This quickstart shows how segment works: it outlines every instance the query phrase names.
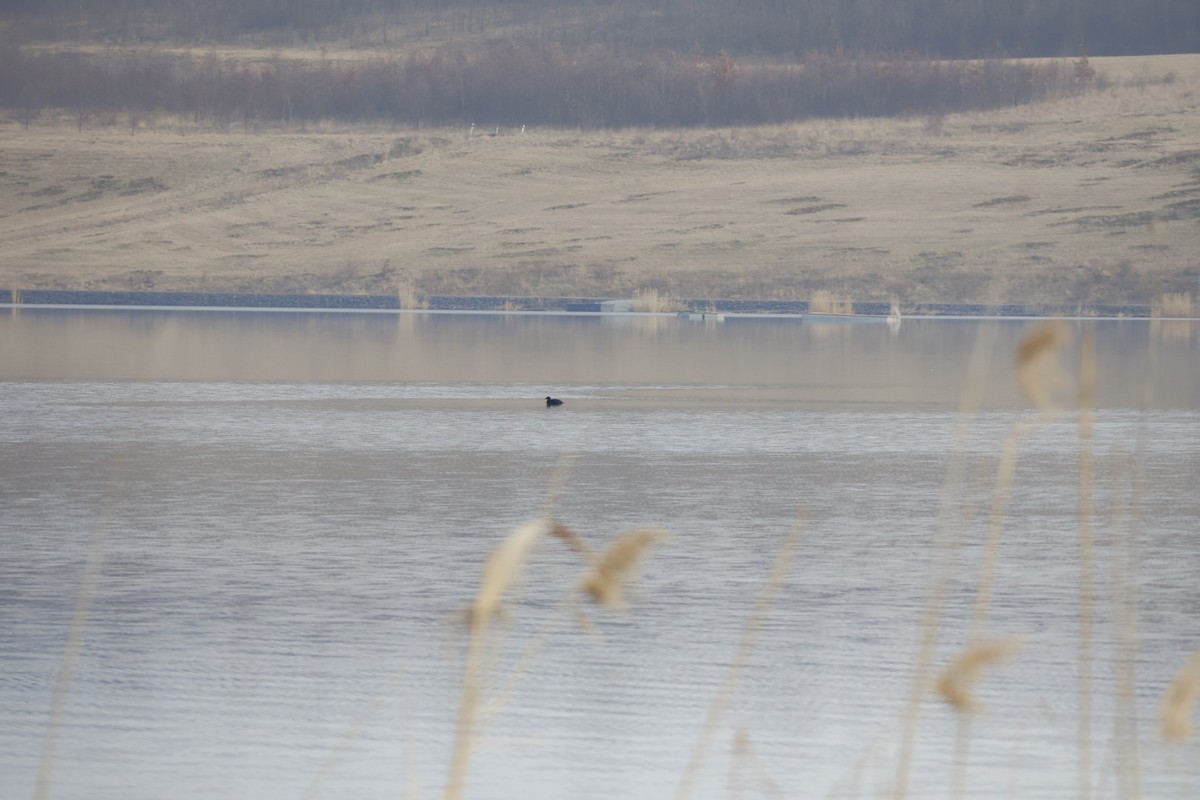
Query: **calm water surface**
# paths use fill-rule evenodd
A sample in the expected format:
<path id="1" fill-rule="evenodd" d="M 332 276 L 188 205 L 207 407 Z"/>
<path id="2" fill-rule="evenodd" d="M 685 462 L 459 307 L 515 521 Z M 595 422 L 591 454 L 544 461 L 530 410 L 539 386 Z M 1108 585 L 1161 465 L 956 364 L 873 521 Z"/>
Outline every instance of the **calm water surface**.
<path id="1" fill-rule="evenodd" d="M 987 672 L 978 692 L 989 712 L 973 721 L 968 797 L 1076 797 L 1078 749 L 1080 606 L 1079 417 L 1069 412 L 1039 424 L 1013 384 L 1015 345 L 1031 322 L 904 321 L 901 327 L 753 318 L 701 325 L 672 318 L 25 309 L 0 312 L 0 798 L 32 797 L 81 586 L 88 609 L 55 744 L 50 796 L 69 798 L 257 798 L 438 796 L 448 768 L 465 655 L 464 618 L 487 554 L 514 526 L 537 515 L 565 457 L 569 470 L 556 515 L 598 548 L 635 525 L 664 526 L 673 538 L 650 553 L 625 612 L 597 609 L 573 597 L 583 569 L 557 540 L 535 550 L 496 643 L 497 688 L 533 642 L 543 643 L 486 729 L 467 784 L 469 798 L 661 798 L 673 794 L 796 510 L 808 513 L 806 537 L 770 611 L 699 780 L 698 797 L 724 797 L 774 784 L 783 797 L 874 796 L 890 791 L 922 617 L 939 555 L 958 551 L 942 618 L 937 661 L 948 661 L 967 641 L 999 457 L 1015 426 L 1025 426 L 988 615 L 988 635 L 1022 634 L 1026 645 L 1012 663 Z M 1136 595 L 1138 753 L 1147 797 L 1193 797 L 1200 786 L 1195 750 L 1161 745 L 1154 722 L 1163 690 L 1200 641 L 1200 328 L 1195 323 L 1069 322 L 1076 341 L 1062 352 L 1063 396 L 1073 396 L 1083 336 L 1096 335 L 1095 528 L 1094 788 L 1115 797 L 1115 765 L 1132 747 L 1113 738 L 1122 596 Z M 933 698 L 921 707 L 911 797 L 946 796 L 951 781 L 956 714 Z M 980 411 L 968 419 L 957 410 L 979 335 L 989 337 Z M 948 500 L 961 552 L 936 543 L 948 473 L 957 483 Z M 733 750 L 738 730 L 749 740 L 752 758 Z M 549 411 L 541 399 L 552 392 L 567 404 Z"/>

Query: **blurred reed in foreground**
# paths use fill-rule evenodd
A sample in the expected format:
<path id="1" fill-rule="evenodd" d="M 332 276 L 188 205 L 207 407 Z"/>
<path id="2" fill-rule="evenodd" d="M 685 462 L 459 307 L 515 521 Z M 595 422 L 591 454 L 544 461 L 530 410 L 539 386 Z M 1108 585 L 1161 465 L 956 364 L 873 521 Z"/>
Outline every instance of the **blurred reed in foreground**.
<path id="1" fill-rule="evenodd" d="M 1175 742 L 1184 742 L 1191 737 L 1193 730 L 1192 715 L 1200 689 L 1200 650 L 1197 650 L 1180 670 L 1163 696 L 1159 714 L 1162 735 L 1165 739 Z"/>
<path id="2" fill-rule="evenodd" d="M 959 711 L 968 714 L 982 714 L 985 708 L 973 693 L 974 686 L 981 678 L 985 667 L 1011 662 L 1023 644 L 1021 637 L 1011 636 L 981 642 L 970 647 L 958 655 L 943 671 L 937 683 L 938 693 Z"/>

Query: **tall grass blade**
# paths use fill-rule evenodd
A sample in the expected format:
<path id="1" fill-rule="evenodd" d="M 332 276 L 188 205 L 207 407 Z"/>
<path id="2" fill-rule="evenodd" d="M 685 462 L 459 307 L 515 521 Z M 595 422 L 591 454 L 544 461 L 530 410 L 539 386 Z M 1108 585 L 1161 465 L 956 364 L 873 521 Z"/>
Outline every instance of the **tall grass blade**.
<path id="1" fill-rule="evenodd" d="M 1010 503 L 1018 463 L 1021 444 L 1039 421 L 1021 420 L 1011 426 L 1002 449 L 993 491 L 968 641 L 967 653 L 979 646 L 986 633 L 989 608 L 1007 511 Z M 957 725 L 951 798 L 965 797 L 967 773 L 970 755 L 971 715 L 965 712 L 959 717 Z M 947 696 L 961 712 L 969 710 Z M 939 691 L 946 695 L 939 684 Z"/>
<path id="2" fill-rule="evenodd" d="M 41 752 L 33 800 L 49 800 L 58 742 L 66 712 L 70 691 L 82 644 L 92 602 L 102 569 L 104 554 L 111 527 L 110 510 L 113 495 L 106 495 L 102 513 L 90 538 L 85 558 L 85 564 L 62 658 L 52 694 L 51 709 Z M 117 488 L 115 491 L 118 497 L 122 489 Z"/>
<path id="3" fill-rule="evenodd" d="M 370 701 L 352 722 L 317 771 L 303 796 L 303 800 L 316 800 L 324 782 L 349 748 L 361 735 L 370 721 L 391 695 L 405 673 L 397 670 L 389 679 L 384 686 Z"/>
<path id="4" fill-rule="evenodd" d="M 798 514 L 793 526 L 782 543 L 771 570 L 743 632 L 731 663 L 706 716 L 696 743 L 675 795 L 676 800 L 683 800 L 692 796 L 696 779 L 708 756 L 715 732 L 729 706 L 738 684 L 755 646 L 759 630 L 789 568 L 803 535 L 807 521 L 805 516 Z"/>
<path id="5" fill-rule="evenodd" d="M 979 329 L 968 363 L 965 381 L 961 393 L 941 495 L 933 543 L 933 565 L 929 589 L 919 626 L 917 656 L 911 688 L 902 720 L 893 797 L 900 800 L 907 797 L 914 747 L 922 702 L 930 690 L 933 658 L 941 623 L 942 610 L 952 582 L 968 514 L 966 508 L 958 505 L 964 489 L 966 446 L 975 415 L 981 405 L 986 384 L 987 370 L 993 354 L 996 334 L 996 325 L 985 325 Z"/>
<path id="6" fill-rule="evenodd" d="M 1093 590 L 1095 568 L 1092 494 L 1094 485 L 1093 437 L 1096 372 L 1096 346 L 1094 328 L 1089 327 L 1082 341 L 1078 407 L 1079 413 L 1080 464 L 1079 471 L 1080 624 L 1079 712 L 1079 795 L 1082 800 L 1088 800 L 1092 795 L 1092 691 L 1094 650 L 1093 635 Z"/>
<path id="7" fill-rule="evenodd" d="M 782 798 L 783 794 L 776 782 L 769 775 L 755 752 L 748 732 L 743 728 L 738 728 L 733 735 L 732 757 L 733 767 L 730 773 L 730 799 L 735 800 L 741 797 L 744 780 L 744 773 L 750 773 L 762 796 L 768 798 Z"/>
<path id="8" fill-rule="evenodd" d="M 519 526 L 494 550 L 487 560 L 480 588 L 470 609 L 468 651 L 450 771 L 444 795 L 447 800 L 457 800 L 463 796 L 470 760 L 475 746 L 477 718 L 482 698 L 482 687 L 487 659 L 487 638 L 491 623 L 499 611 L 504 594 L 516 582 L 522 566 L 528 555 L 541 538 L 555 529 L 554 523 L 547 519 L 538 519 Z"/>

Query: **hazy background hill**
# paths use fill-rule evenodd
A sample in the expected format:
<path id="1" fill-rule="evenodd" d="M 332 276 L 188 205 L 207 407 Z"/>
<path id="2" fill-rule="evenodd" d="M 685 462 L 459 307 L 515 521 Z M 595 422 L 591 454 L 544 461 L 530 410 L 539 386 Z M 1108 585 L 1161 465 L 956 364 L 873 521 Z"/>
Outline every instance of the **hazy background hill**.
<path id="1" fill-rule="evenodd" d="M 1200 51 L 1200 5 L 1192 0 L 816 0 L 402 0 L 87 0 L 8 0 L 6 16 L 30 37 L 56 39 L 64 34 L 118 42 L 152 41 L 191 44 L 250 40 L 262 46 L 320 42 L 378 46 L 417 42 L 434 44 L 467 37 L 552 41 L 571 48 L 601 46 L 616 53 L 676 50 L 728 51 L 733 55 L 793 59 L 811 51 L 844 51 L 852 54 L 910 52 L 945 58 L 1110 55 L 1191 52 Z"/>

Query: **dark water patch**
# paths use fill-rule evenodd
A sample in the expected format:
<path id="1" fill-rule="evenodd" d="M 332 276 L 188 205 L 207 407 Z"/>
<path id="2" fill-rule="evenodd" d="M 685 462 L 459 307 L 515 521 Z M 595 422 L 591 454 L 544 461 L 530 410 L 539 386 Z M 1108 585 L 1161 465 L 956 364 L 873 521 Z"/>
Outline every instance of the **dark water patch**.
<path id="1" fill-rule="evenodd" d="M 1013 195 L 1011 196 L 999 197 L 978 203 L 973 207 L 981 208 L 1005 205 L 1017 204 L 1027 202 L 1032 199 L 1024 195 Z"/>

